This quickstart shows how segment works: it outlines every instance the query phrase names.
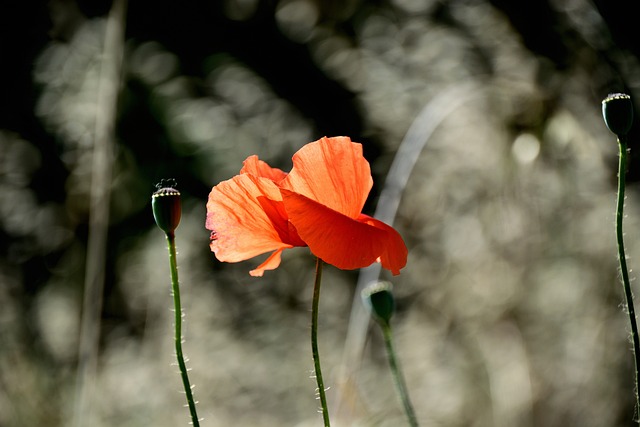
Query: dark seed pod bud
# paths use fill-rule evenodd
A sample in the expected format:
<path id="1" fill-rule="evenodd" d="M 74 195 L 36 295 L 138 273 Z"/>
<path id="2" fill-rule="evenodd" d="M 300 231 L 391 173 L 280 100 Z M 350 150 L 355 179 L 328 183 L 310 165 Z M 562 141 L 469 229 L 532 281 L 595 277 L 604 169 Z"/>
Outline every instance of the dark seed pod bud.
<path id="1" fill-rule="evenodd" d="M 605 123 L 610 131 L 619 136 L 626 136 L 631 128 L 633 120 L 633 107 L 631 99 L 629 95 L 621 93 L 616 93 L 610 94 L 602 101 L 602 110 Z"/>
<path id="2" fill-rule="evenodd" d="M 392 284 L 389 282 L 383 281 L 374 283 L 366 287 L 362 292 L 361 296 L 365 305 L 369 308 L 374 319 L 386 327 L 390 326 L 390 320 L 395 311 L 395 302 L 392 291 Z"/>
<path id="3" fill-rule="evenodd" d="M 181 217 L 181 209 L 180 192 L 175 188 L 176 184 L 175 180 L 162 180 L 156 185 L 157 191 L 152 194 L 152 209 L 157 226 L 167 233 L 172 233 L 179 225 Z"/>

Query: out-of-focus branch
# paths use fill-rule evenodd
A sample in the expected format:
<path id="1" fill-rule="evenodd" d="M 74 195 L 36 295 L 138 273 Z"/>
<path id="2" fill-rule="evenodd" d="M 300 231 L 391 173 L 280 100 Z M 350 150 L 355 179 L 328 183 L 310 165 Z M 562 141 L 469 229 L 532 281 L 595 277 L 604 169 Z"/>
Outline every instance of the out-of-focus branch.
<path id="1" fill-rule="evenodd" d="M 105 32 L 97 98 L 92 165 L 92 177 L 90 199 L 90 214 L 82 315 L 79 345 L 79 360 L 76 383 L 74 415 L 73 426 L 80 427 L 92 425 L 91 415 L 94 399 L 94 392 L 97 364 L 105 272 L 105 264 L 109 218 L 110 193 L 112 170 L 114 133 L 118 95 L 120 87 L 124 46 L 124 30 L 127 0 L 115 0 L 107 20 Z"/>
<path id="2" fill-rule="evenodd" d="M 417 160 L 430 137 L 443 120 L 464 103 L 477 96 L 480 89 L 474 84 L 464 84 L 448 88 L 431 100 L 416 117 L 400 145 L 388 173 L 378 201 L 374 217 L 388 224 L 393 224 L 400 202 L 402 194 Z M 378 280 L 381 270 L 380 263 L 375 263 L 370 266 L 360 270 L 355 296 L 353 302 L 341 365 L 338 373 L 336 399 L 336 419 L 348 420 L 352 415 L 354 409 L 345 407 L 354 400 L 344 395 L 354 388 L 350 383 L 358 370 L 367 334 L 370 316 L 362 305 L 360 295 L 367 285 Z"/>

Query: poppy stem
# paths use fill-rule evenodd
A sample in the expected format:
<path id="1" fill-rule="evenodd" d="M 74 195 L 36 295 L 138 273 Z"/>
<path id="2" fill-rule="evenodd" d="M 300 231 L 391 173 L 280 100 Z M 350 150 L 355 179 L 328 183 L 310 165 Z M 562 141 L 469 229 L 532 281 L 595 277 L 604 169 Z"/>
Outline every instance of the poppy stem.
<path id="1" fill-rule="evenodd" d="M 638 388 L 640 384 L 640 338 L 638 332 L 637 320 L 634 307 L 633 298 L 627 265 L 623 236 L 623 212 L 625 196 L 625 179 L 627 159 L 627 139 L 626 135 L 618 135 L 619 153 L 618 186 L 617 208 L 616 215 L 616 230 L 619 261 L 628 314 L 631 328 L 635 366 L 635 386 L 634 390 L 636 402 L 636 414 L 640 409 L 640 401 L 638 393 Z"/>
<path id="2" fill-rule="evenodd" d="M 315 375 L 317 382 L 317 390 L 321 404 L 321 410 L 323 417 L 325 427 L 330 427 L 330 422 L 325 391 L 321 369 L 318 348 L 318 314 L 320 291 L 322 276 L 323 261 L 317 257 L 316 264 L 315 280 L 314 287 L 312 309 L 311 341 L 312 347 L 312 352 L 314 361 Z"/>
<path id="3" fill-rule="evenodd" d="M 405 381 L 400 369 L 392 342 L 392 331 L 389 324 L 380 323 L 383 334 L 389 365 L 394 381 L 408 420 L 411 427 L 417 427 L 418 425 L 416 416 L 410 400 Z"/>
<path id="4" fill-rule="evenodd" d="M 173 231 L 168 231 L 166 235 L 169 253 L 172 285 L 172 292 L 174 301 L 175 323 L 175 347 L 176 355 L 180 371 L 193 426 L 199 427 L 199 420 L 197 414 L 194 400 L 182 349 L 182 334 L 181 330 L 183 313 L 181 307 L 180 295 L 176 256 L 175 235 Z"/>

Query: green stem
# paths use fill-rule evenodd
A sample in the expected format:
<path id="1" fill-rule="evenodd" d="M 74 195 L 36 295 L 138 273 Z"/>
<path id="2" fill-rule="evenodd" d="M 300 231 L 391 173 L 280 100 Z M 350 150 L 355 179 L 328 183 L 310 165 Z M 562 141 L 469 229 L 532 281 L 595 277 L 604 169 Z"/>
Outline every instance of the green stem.
<path id="1" fill-rule="evenodd" d="M 330 425 L 329 412 L 328 411 L 325 390 L 321 370 L 318 348 L 318 312 L 323 262 L 320 258 L 317 258 L 316 263 L 316 272 L 313 296 L 312 311 L 312 316 L 311 335 L 313 359 L 314 359 L 315 375 L 317 382 L 317 388 L 321 404 L 321 408 L 325 427 L 329 427 Z"/>
<path id="2" fill-rule="evenodd" d="M 176 256 L 175 239 L 175 234 L 169 231 L 166 235 L 168 245 L 170 264 L 175 316 L 175 345 L 176 355 L 180 371 L 193 426 L 199 427 L 199 420 L 197 414 L 194 400 L 182 349 L 182 334 L 181 330 L 182 320 L 182 314 L 178 276 Z"/>
<path id="3" fill-rule="evenodd" d="M 418 425 L 416 416 L 408 394 L 407 388 L 402 374 L 399 367 L 392 342 L 392 334 L 391 327 L 387 324 L 380 323 L 384 338 L 389 364 L 396 387 L 404 408 L 410 426 L 417 427 Z"/>
<path id="4" fill-rule="evenodd" d="M 616 230 L 618 250 L 618 254 L 628 314 L 631 327 L 635 365 L 635 387 L 636 411 L 640 410 L 640 401 L 638 393 L 638 388 L 640 384 L 640 374 L 639 370 L 640 362 L 640 341 L 634 306 L 633 299 L 626 259 L 623 236 L 623 213 L 625 194 L 625 178 L 627 159 L 627 140 L 626 136 L 618 136 L 619 150 L 618 189 L 616 220 Z"/>

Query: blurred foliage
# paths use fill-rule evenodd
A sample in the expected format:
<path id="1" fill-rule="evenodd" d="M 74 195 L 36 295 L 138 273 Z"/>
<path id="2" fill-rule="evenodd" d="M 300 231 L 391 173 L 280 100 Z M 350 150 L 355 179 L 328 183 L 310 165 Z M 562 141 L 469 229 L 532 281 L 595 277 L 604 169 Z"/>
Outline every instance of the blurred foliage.
<path id="1" fill-rule="evenodd" d="M 124 62 L 112 159 L 111 210 L 95 416 L 92 426 L 170 426 L 186 424 L 179 379 L 172 366 L 169 278 L 164 238 L 154 225 L 149 204 L 154 184 L 163 178 L 176 178 L 183 198 L 183 220 L 177 234 L 186 323 L 186 344 L 200 412 L 208 426 L 318 426 L 308 333 L 313 261 L 305 249 L 288 251 L 279 269 L 256 280 L 247 274 L 260 260 L 221 265 L 209 251 L 204 221 L 207 193 L 214 184 L 235 174 L 251 153 L 287 171 L 292 154 L 304 144 L 323 136 L 347 135 L 363 144 L 376 181 L 367 209 L 372 213 L 391 162 L 407 131 L 425 107 L 450 88 L 469 87 L 469 101 L 452 111 L 429 138 L 406 188 L 395 224 L 411 249 L 408 267 L 394 281 L 399 314 L 393 319 L 397 345 L 421 426 L 624 426 L 633 424 L 633 364 L 616 273 L 615 237 L 613 232 L 616 144 L 600 118 L 600 101 L 611 91 L 640 97 L 640 42 L 634 34 L 633 16 L 621 1 L 390 0 L 386 1 L 226 0 L 218 2 L 134 1 L 128 5 Z M 97 95 L 108 1 L 52 0 L 48 4 L 8 1 L 0 5 L 0 86 L 0 333 L 0 427 L 69 425 L 72 415 L 87 242 L 95 116 L 101 113 Z M 379 337 L 373 330 L 355 380 L 346 385 L 340 402 L 328 391 L 337 425 L 396 426 L 403 423 Z M 343 385 L 337 376 L 357 274 L 327 268 L 320 314 L 320 347 L 327 384 Z M 632 183 L 628 196 L 627 242 L 632 267 L 640 250 L 637 237 L 640 215 L 637 189 Z M 639 180 L 634 147 L 639 130 L 633 125 L 629 181 Z"/>

